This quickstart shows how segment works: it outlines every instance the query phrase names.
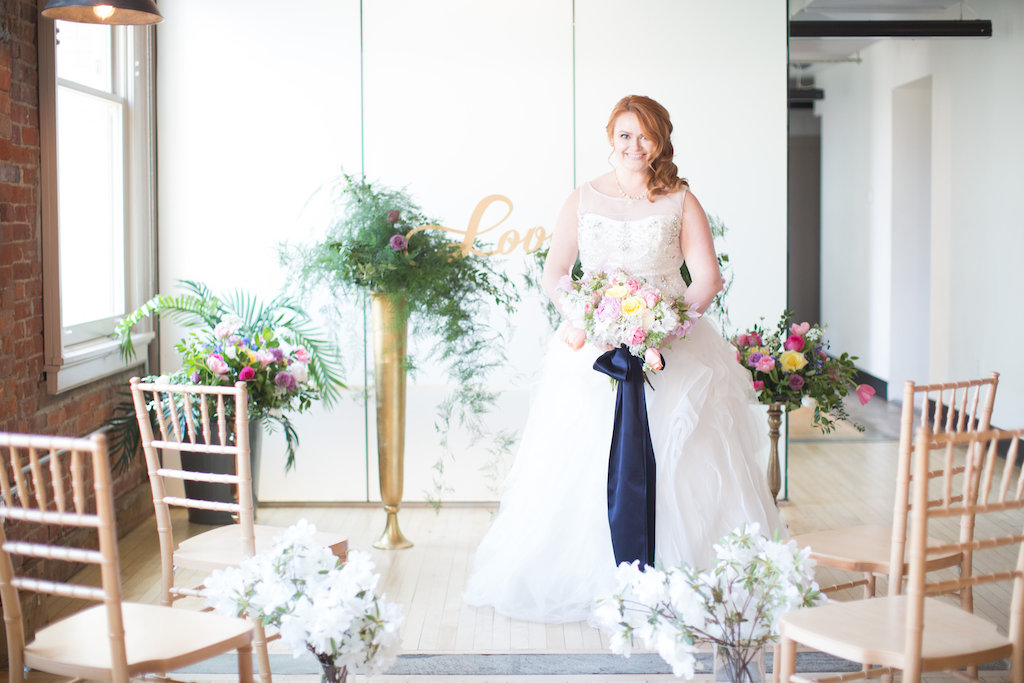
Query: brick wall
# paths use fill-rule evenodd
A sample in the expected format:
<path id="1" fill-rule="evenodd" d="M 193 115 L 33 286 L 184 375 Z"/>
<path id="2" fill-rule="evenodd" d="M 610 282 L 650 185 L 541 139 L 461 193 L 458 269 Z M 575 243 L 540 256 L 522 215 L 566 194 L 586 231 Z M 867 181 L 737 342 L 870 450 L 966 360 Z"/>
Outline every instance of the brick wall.
<path id="1" fill-rule="evenodd" d="M 103 426 L 126 388 L 130 372 L 55 396 L 47 393 L 44 377 L 42 271 L 40 207 L 40 163 L 38 98 L 37 23 L 38 9 L 35 0 L 0 0 L 0 430 L 81 436 Z M 127 472 L 115 474 L 114 488 L 119 530 L 123 535 L 153 512 L 143 459 L 138 456 Z M 31 629 L 40 619 L 34 596 L 26 605 L 26 618 Z M 6 659 L 6 642 L 2 654 Z"/>

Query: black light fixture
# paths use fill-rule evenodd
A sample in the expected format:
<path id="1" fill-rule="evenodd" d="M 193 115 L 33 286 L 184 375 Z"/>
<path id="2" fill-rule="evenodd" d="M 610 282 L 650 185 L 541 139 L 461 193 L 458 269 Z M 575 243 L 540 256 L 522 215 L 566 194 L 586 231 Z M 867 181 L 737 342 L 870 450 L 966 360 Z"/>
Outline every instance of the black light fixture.
<path id="1" fill-rule="evenodd" d="M 98 24 L 117 25 L 142 25 L 160 23 L 163 19 L 154 0 L 48 0 L 41 14 L 49 19 Z"/>

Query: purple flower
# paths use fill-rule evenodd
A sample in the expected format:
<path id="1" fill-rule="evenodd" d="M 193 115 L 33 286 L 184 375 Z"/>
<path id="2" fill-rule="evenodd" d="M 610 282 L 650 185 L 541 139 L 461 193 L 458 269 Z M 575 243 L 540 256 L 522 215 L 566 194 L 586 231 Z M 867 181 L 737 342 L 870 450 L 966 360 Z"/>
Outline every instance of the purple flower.
<path id="1" fill-rule="evenodd" d="M 291 391 L 295 389 L 297 382 L 294 376 L 290 373 L 286 371 L 281 371 L 276 376 L 274 381 L 276 386 L 286 391 Z"/>
<path id="2" fill-rule="evenodd" d="M 393 210 L 388 212 L 387 217 L 387 222 L 394 223 L 398 221 L 401 213 L 397 210 Z"/>
<path id="3" fill-rule="evenodd" d="M 789 386 L 791 390 L 798 391 L 804 387 L 805 381 L 802 375 L 796 374 L 792 374 L 789 378 Z"/>
<path id="4" fill-rule="evenodd" d="M 275 362 L 281 362 L 285 360 L 285 355 L 283 350 L 278 347 L 270 348 L 270 351 L 273 357 Z"/>
<path id="5" fill-rule="evenodd" d="M 201 378 L 201 374 L 199 370 L 197 370 L 193 372 L 191 376 L 191 380 L 193 384 L 197 384 L 199 383 Z"/>
<path id="6" fill-rule="evenodd" d="M 748 358 L 747 364 L 751 367 L 756 367 L 762 358 L 763 354 L 759 352 L 752 352 Z"/>
<path id="7" fill-rule="evenodd" d="M 390 239 L 389 244 L 392 249 L 398 251 L 404 250 L 407 246 L 407 241 L 403 234 L 394 234 Z"/>

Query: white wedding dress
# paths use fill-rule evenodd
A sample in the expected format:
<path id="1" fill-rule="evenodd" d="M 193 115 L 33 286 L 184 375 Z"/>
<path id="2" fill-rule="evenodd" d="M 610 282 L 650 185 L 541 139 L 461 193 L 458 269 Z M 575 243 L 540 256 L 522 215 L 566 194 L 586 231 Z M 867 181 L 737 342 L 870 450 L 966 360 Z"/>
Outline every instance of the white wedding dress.
<path id="1" fill-rule="evenodd" d="M 469 605 L 492 606 L 501 614 L 529 621 L 563 622 L 587 619 L 593 599 L 613 586 L 614 562 L 607 510 L 608 463 L 616 394 L 608 378 L 591 367 L 602 351 L 589 345 L 576 352 L 556 338 L 551 341 L 513 468 L 508 477 L 499 512 L 479 546 L 464 598 Z M 656 463 L 655 563 L 666 567 L 684 563 L 707 568 L 714 562 L 713 542 L 743 523 L 758 522 L 763 533 L 785 530 L 766 483 L 768 445 L 766 417 L 755 401 L 748 372 L 737 363 L 735 351 L 706 319 L 700 319 L 685 340 L 675 340 L 665 352 L 665 369 L 650 376 L 654 388 L 646 387 L 647 410 Z M 655 283 L 666 295 L 679 296 L 686 290 L 679 269 L 683 260 L 679 237 L 683 191 L 651 201 L 614 198 L 600 194 L 588 184 L 581 186 L 578 229 L 579 255 L 584 270 L 621 268 Z"/>

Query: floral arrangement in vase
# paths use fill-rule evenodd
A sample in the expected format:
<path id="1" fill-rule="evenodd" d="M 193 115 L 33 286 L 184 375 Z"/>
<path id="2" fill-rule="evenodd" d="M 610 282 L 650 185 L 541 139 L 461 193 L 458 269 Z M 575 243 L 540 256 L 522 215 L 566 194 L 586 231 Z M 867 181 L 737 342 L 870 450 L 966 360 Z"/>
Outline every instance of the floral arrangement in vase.
<path id="1" fill-rule="evenodd" d="M 333 683 L 345 681 L 349 670 L 372 675 L 386 671 L 395 661 L 400 643 L 398 630 L 403 618 L 401 606 L 387 601 L 375 592 L 379 578 L 368 554 L 352 550 L 344 562 L 314 540 L 316 528 L 306 520 L 301 520 L 276 539 L 270 549 L 245 560 L 238 566 L 212 572 L 206 579 L 203 596 L 214 610 L 225 615 L 253 618 L 278 629 L 282 640 L 298 658 L 306 649 L 316 657 L 323 670 L 323 679 Z"/>
<path id="2" fill-rule="evenodd" d="M 486 439 L 499 445 L 511 442 L 505 434 L 491 434 L 483 417 L 493 405 L 496 396 L 482 386 L 488 371 L 503 364 L 503 334 L 491 326 L 491 306 L 511 316 L 519 299 L 512 281 L 496 267 L 495 260 L 472 252 L 464 253 L 462 244 L 451 242 L 437 226 L 438 221 L 425 215 L 406 190 L 390 189 L 344 173 L 337 182 L 325 188 L 336 211 L 323 239 L 308 245 L 283 245 L 280 259 L 295 275 L 296 288 L 303 294 L 320 288 L 339 300 L 356 295 L 385 296 L 399 313 L 397 323 L 411 322 L 416 335 L 438 340 L 425 353 L 444 366 L 448 381 L 456 387 L 441 405 L 436 423 L 444 451 L 452 458 L 447 438 L 452 419 L 469 432 L 471 441 Z M 431 497 L 439 498 L 444 489 L 445 456 L 435 463 L 435 490 Z M 407 355 L 402 361 L 405 368 L 414 370 L 419 359 Z"/>
<path id="3" fill-rule="evenodd" d="M 601 629 L 611 635 L 611 651 L 628 657 L 637 641 L 656 651 L 671 666 L 675 675 L 692 679 L 696 671 L 698 643 L 713 643 L 730 672 L 732 681 L 747 681 L 753 678 L 750 668 L 758 651 L 778 638 L 778 619 L 786 611 L 816 605 L 822 598 L 814 578 L 814 560 L 809 557 L 809 548 L 799 549 L 794 541 L 772 540 L 759 533 L 758 524 L 738 528 L 715 544 L 717 560 L 713 567 L 704 570 L 683 565 L 665 570 L 648 567 L 641 571 L 637 563 L 620 565 L 616 573 L 617 587 L 613 594 L 599 599 L 594 610 L 594 617 Z"/>
<path id="4" fill-rule="evenodd" d="M 215 295 L 205 284 L 192 281 L 180 281 L 185 293 L 176 296 L 158 295 L 120 321 L 116 330 L 124 355 L 132 357 L 131 328 L 149 316 L 169 317 L 182 323 L 190 331 L 175 346 L 182 359 L 182 366 L 170 375 L 169 382 L 209 385 L 231 385 L 239 381 L 247 383 L 248 411 L 251 420 L 262 420 L 266 428 L 281 427 L 286 438 L 286 469 L 294 468 L 298 436 L 287 413 L 307 411 L 315 401 L 333 402 L 345 386 L 340 379 L 341 367 L 337 350 L 315 326 L 303 308 L 290 297 L 281 294 L 264 305 L 243 290 L 234 291 L 223 297 Z"/>
<path id="5" fill-rule="evenodd" d="M 574 279 L 568 275 L 562 277 L 559 283 L 563 307 L 570 324 L 574 326 L 564 341 L 578 351 L 586 341 L 599 347 L 626 346 L 629 352 L 643 363 L 644 372 L 660 371 L 664 365 L 660 350 L 670 339 L 684 337 L 696 319 L 689 311 L 682 298 L 672 299 L 664 297 L 659 289 L 641 278 L 618 270 L 611 272 L 596 271 L 584 274 L 580 279 Z"/>
<path id="6" fill-rule="evenodd" d="M 795 409 L 808 400 L 813 400 L 814 406 L 813 425 L 826 434 L 832 430 L 836 420 L 850 420 L 842 401 L 852 387 L 862 405 L 867 403 L 875 393 L 869 385 L 854 383 L 856 357 L 844 352 L 836 358 L 826 353 L 829 346 L 822 327 L 804 322 L 795 324 L 789 311 L 783 313 L 775 331 L 769 331 L 759 324 L 731 339 L 737 351 L 737 359 L 751 374 L 752 384 L 760 403 L 767 405 L 779 404 L 787 411 Z M 862 426 L 854 424 L 857 429 L 863 431 Z"/>

